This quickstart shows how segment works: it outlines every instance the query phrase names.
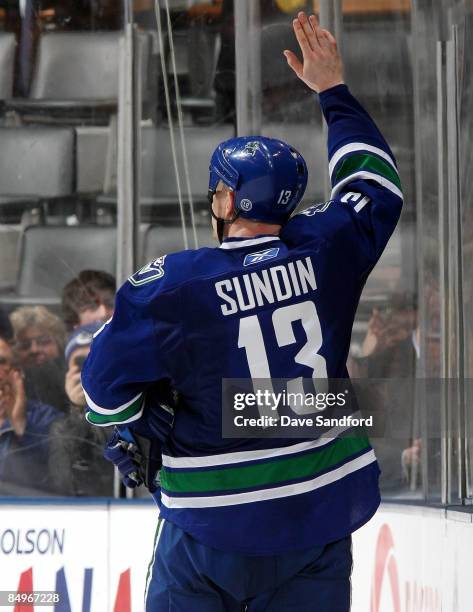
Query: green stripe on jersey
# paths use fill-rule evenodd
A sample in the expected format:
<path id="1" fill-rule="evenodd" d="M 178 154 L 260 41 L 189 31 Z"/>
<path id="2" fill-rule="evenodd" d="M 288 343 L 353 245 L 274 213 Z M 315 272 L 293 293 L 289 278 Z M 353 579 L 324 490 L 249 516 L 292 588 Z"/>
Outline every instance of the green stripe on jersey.
<path id="1" fill-rule="evenodd" d="M 347 156 L 340 165 L 333 181 L 333 185 L 337 184 L 346 177 L 359 171 L 370 171 L 379 174 L 392 182 L 401 190 L 402 188 L 398 173 L 390 164 L 376 156 L 364 153 L 360 153 Z"/>
<path id="2" fill-rule="evenodd" d="M 361 451 L 369 448 L 369 442 L 367 436 L 338 438 L 335 442 L 326 448 L 318 449 L 303 455 L 287 458 L 281 458 L 241 467 L 232 467 L 202 470 L 181 470 L 173 471 L 163 467 L 160 473 L 162 488 L 171 493 L 205 493 L 229 490 L 241 490 L 278 484 L 297 479 L 312 477 Z"/>
<path id="3" fill-rule="evenodd" d="M 89 407 L 89 410 L 86 416 L 88 421 L 93 424 L 98 425 L 119 424 L 127 421 L 139 413 L 142 407 L 143 401 L 143 395 L 140 395 L 135 402 L 134 402 L 124 410 L 116 414 L 112 414 L 106 415 L 95 412 Z"/>

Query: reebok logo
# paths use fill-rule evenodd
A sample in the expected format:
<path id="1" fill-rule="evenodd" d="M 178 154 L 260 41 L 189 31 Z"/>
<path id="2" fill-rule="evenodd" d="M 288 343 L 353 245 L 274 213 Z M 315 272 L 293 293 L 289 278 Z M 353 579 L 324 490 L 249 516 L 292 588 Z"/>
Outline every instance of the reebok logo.
<path id="1" fill-rule="evenodd" d="M 247 266 L 263 262 L 268 260 L 277 257 L 279 252 L 279 248 L 272 248 L 246 255 L 243 264 L 245 266 Z"/>

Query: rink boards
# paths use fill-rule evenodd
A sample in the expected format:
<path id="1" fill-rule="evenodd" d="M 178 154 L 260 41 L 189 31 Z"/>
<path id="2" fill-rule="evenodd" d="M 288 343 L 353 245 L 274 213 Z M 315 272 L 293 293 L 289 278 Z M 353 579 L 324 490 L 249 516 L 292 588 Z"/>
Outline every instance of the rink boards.
<path id="1" fill-rule="evenodd" d="M 62 602 L 60 612 L 137 612 L 143 609 L 143 595 L 148 563 L 151 556 L 158 511 L 154 504 L 146 502 L 117 502 L 89 501 L 80 503 L 60 502 L 22 502 L 0 504 L 0 591 L 32 590 L 59 591 Z M 353 612 L 465 612 L 471 609 L 473 527 L 471 514 L 421 507 L 384 504 L 373 520 L 354 535 Z M 49 611 L 53 607 L 22 607 L 22 612 Z M 14 606 L 1 608 L 13 612 Z"/>

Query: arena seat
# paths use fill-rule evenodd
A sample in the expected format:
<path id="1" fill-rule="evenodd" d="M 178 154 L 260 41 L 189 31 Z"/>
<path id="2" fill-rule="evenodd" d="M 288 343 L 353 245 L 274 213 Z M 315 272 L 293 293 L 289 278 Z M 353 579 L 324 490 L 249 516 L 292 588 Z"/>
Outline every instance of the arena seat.
<path id="1" fill-rule="evenodd" d="M 178 202 L 177 187 L 172 158 L 170 135 L 169 129 L 162 127 L 143 127 L 141 133 L 141 188 L 140 203 L 144 217 L 150 216 L 154 218 L 160 209 L 170 207 L 178 214 Z M 206 204 L 208 189 L 208 162 L 210 154 L 221 141 L 231 138 L 234 134 L 233 127 L 228 125 L 209 127 L 191 127 L 185 129 L 185 136 L 191 190 L 195 204 Z M 184 178 L 182 156 L 178 131 L 175 130 L 178 164 L 180 171 L 181 185 L 183 198 L 186 202 L 188 194 Z M 110 191 L 97 198 L 98 205 L 116 206 L 116 184 Z"/>
<path id="2" fill-rule="evenodd" d="M 165 128 L 143 128 L 142 133 L 142 190 L 141 195 L 142 203 L 159 203 L 159 201 L 177 201 L 176 181 L 172 164 L 172 157 L 170 135 L 169 130 Z M 234 132 L 232 126 L 217 126 L 215 127 L 191 127 L 185 129 L 185 138 L 189 169 L 191 191 L 196 201 L 206 202 L 208 190 L 208 163 L 210 155 L 219 143 L 233 136 Z M 180 142 L 176 131 L 176 144 L 178 152 L 178 162 L 181 173 L 182 192 L 187 195 L 183 172 L 183 166 Z"/>
<path id="3" fill-rule="evenodd" d="M 91 268 L 115 274 L 116 258 L 116 228 L 109 226 L 83 226 L 74 227 L 62 226 L 31 226 L 25 229 L 20 240 L 18 276 L 15 291 L 0 293 L 0 303 L 11 306 L 22 304 L 40 304 L 59 305 L 63 286 L 82 270 Z"/>
<path id="4" fill-rule="evenodd" d="M 118 32 L 60 32 L 44 34 L 39 41 L 38 61 L 31 88 L 30 98 L 40 100 L 56 99 L 65 100 L 99 100 L 116 99 L 118 91 L 118 47 L 120 36 Z"/>
<path id="5" fill-rule="evenodd" d="M 0 127 L 0 217 L 5 221 L 18 221 L 22 211 L 37 206 L 43 206 L 45 202 L 74 195 L 74 159 L 75 137 L 73 129 L 56 127 L 22 127 L 16 128 Z"/>
<path id="6" fill-rule="evenodd" d="M 122 36 L 121 32 L 103 31 L 87 32 L 53 32 L 42 34 L 39 41 L 38 53 L 29 98 L 25 99 L 15 99 L 7 101 L 7 108 L 33 119 L 40 114 L 43 120 L 57 116 L 80 119 L 81 124 L 87 119 L 94 123 L 106 119 L 117 110 L 119 79 L 119 44 Z M 146 96 L 150 48 L 150 38 L 146 33 L 138 36 L 142 63 L 143 98 Z"/>
<path id="7" fill-rule="evenodd" d="M 172 32 L 176 71 L 176 75 L 179 77 L 187 76 L 189 73 L 187 48 L 188 44 L 188 30 L 176 30 Z M 172 77 L 173 67 L 172 58 L 168 49 L 167 51 L 166 64 L 166 69 L 170 77 Z M 169 47 L 169 42 L 167 34 L 165 32 L 163 40 L 168 48 Z"/>
<path id="8" fill-rule="evenodd" d="M 107 170 L 107 156 L 111 153 L 108 149 L 110 143 L 111 131 L 108 126 L 76 126 L 76 133 L 77 142 L 76 151 L 76 185 L 78 193 L 98 193 L 102 191 L 104 187 L 104 183 Z"/>
<path id="9" fill-rule="evenodd" d="M 215 112 L 216 99 L 214 84 L 220 45 L 220 37 L 218 33 L 210 29 L 204 20 L 194 20 L 191 24 L 188 34 L 187 58 L 189 82 L 189 90 L 188 95 L 184 96 L 181 101 L 184 109 L 190 111 L 195 123 L 208 122 Z"/>
<path id="10" fill-rule="evenodd" d="M 203 123 L 210 124 L 215 116 L 216 106 L 214 83 L 220 44 L 220 37 L 218 32 L 213 30 L 203 19 L 194 19 L 187 29 L 173 31 L 173 40 L 176 75 L 178 79 L 181 96 L 180 101 L 183 110 L 191 115 L 193 122 L 197 124 Z M 173 77 L 173 64 L 167 36 L 165 42 L 167 47 L 166 60 L 166 70 L 171 87 L 174 88 Z"/>
<path id="11" fill-rule="evenodd" d="M 13 33 L 0 32 L 0 100 L 4 100 L 12 96 L 13 84 L 14 60 L 15 56 L 16 40 Z"/>

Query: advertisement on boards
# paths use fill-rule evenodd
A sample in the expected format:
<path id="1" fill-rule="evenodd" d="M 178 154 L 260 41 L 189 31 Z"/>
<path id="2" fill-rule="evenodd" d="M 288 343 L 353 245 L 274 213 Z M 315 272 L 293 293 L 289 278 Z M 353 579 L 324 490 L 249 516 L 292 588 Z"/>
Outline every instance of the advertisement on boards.
<path id="1" fill-rule="evenodd" d="M 60 603 L 54 607 L 18 601 L 1 608 L 7 612 L 106 612 L 137 612 L 143 610 L 143 596 L 148 562 L 151 557 L 158 512 L 154 504 L 128 506 L 119 504 L 111 506 L 105 503 L 94 505 L 38 505 L 0 506 L 0 590 L 13 593 L 46 592 L 58 593 Z"/>
<path id="2" fill-rule="evenodd" d="M 153 503 L 105 503 L 93 504 L 25 504 L 0 506 L 0 590 L 14 594 L 35 591 L 57 593 L 61 601 L 56 607 L 16 602 L 1 608 L 7 612 L 142 612 L 148 564 L 152 556 L 158 510 Z M 370 522 L 353 535 L 352 612 L 440 612 L 444 610 L 459 612 L 471 610 L 471 551 L 473 547 L 473 525 L 468 514 L 447 517 L 445 510 L 385 504 Z"/>

